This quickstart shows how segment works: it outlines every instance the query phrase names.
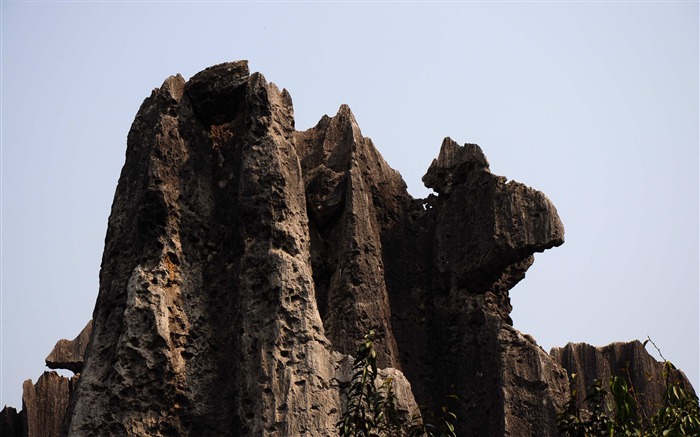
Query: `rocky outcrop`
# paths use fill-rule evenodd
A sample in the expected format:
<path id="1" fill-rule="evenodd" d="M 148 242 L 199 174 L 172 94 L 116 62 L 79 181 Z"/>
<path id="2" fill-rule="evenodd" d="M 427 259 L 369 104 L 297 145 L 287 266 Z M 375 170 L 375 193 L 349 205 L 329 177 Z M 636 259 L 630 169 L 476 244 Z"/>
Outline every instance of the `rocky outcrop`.
<path id="1" fill-rule="evenodd" d="M 333 436 L 345 405 L 356 342 L 371 330 L 376 331 L 377 360 L 384 376 L 391 379 L 403 414 L 440 409 L 446 402 L 458 418 L 458 436 L 557 436 L 556 415 L 568 398 L 567 371 L 530 338 L 511 327 L 509 292 L 534 261 L 533 254 L 563 244 L 565 231 L 553 205 L 541 192 L 492 174 L 481 147 L 446 138 L 423 180 L 437 194 L 413 200 L 400 175 L 385 162 L 370 139 L 364 137 L 350 109 L 343 104 L 335 116 L 324 116 L 311 130 L 295 131 L 291 96 L 239 61 L 210 67 L 186 81 L 179 75 L 170 77 L 142 103 L 128 136 L 126 156 L 110 215 L 91 334 L 88 328 L 72 342 L 59 343 L 46 362 L 82 371 L 66 420 L 68 435 L 231 436 Z"/>
<path id="2" fill-rule="evenodd" d="M 672 367 L 664 369 L 664 363 L 658 361 L 646 351 L 645 345 L 638 341 L 612 343 L 603 347 L 595 347 L 585 343 L 570 343 L 563 347 L 551 349 L 550 353 L 558 363 L 566 369 L 570 375 L 575 375 L 574 384 L 577 394 L 577 405 L 584 405 L 584 400 L 595 380 L 599 379 L 603 382 L 603 387 L 607 387 L 612 376 L 623 377 L 634 389 L 640 411 L 641 417 L 651 418 L 660 407 L 664 405 L 664 398 L 667 386 L 678 384 L 687 391 L 694 393 L 693 387 L 683 372 Z"/>
<path id="3" fill-rule="evenodd" d="M 443 142 L 438 158 L 434 160 L 424 178 L 426 185 L 438 193 L 413 210 L 403 223 L 405 229 L 388 231 L 385 240 L 392 249 L 386 256 L 392 300 L 393 322 L 405 372 L 413 386 L 419 403 L 439 408 L 452 393 L 458 398 L 453 407 L 460 418 L 458 435 L 552 435 L 556 434 L 555 411 L 565 402 L 566 374 L 535 343 L 512 328 L 508 290 L 520 281 L 533 261 L 532 254 L 563 243 L 563 227 L 552 204 L 542 193 L 490 173 L 488 163 L 479 146 L 470 144 L 460 146 L 447 137 Z M 415 245 L 402 243 L 412 236 L 417 236 Z"/>
<path id="4" fill-rule="evenodd" d="M 90 320 L 77 337 L 72 340 L 61 339 L 57 342 L 52 351 L 45 360 L 46 366 L 51 369 L 64 369 L 69 370 L 76 374 L 82 371 L 85 352 L 87 347 L 92 329 L 92 320 Z"/>
<path id="5" fill-rule="evenodd" d="M 65 434 L 66 417 L 71 415 L 71 400 L 79 379 L 79 373 L 82 368 L 84 355 L 91 331 L 92 321 L 90 321 L 76 338 L 72 340 L 63 339 L 58 341 L 52 351 L 46 359 L 46 366 L 52 369 L 63 369 L 72 371 L 76 374 L 70 378 L 62 376 L 55 372 L 44 372 L 34 384 L 30 378 L 23 383 L 22 410 L 18 413 L 14 408 L 5 407 L 0 414 L 0 435 L 10 437 L 58 437 Z"/>
<path id="6" fill-rule="evenodd" d="M 69 407 L 71 394 L 75 388 L 77 377 L 69 378 L 64 377 L 54 372 L 44 372 L 34 385 L 31 380 L 25 381 L 23 387 L 23 408 L 22 413 L 23 419 L 24 435 L 30 437 L 38 436 L 57 437 L 61 435 L 63 422 Z"/>
<path id="7" fill-rule="evenodd" d="M 22 417 L 21 413 L 17 412 L 16 408 L 9 406 L 5 406 L 0 413 L 0 435 L 7 437 L 22 437 L 24 434 L 24 429 L 22 423 Z"/>
<path id="8" fill-rule="evenodd" d="M 405 183 L 399 174 L 388 166 L 369 139 L 363 137 L 349 107 L 343 104 L 334 118 L 324 116 L 315 127 L 296 134 L 296 143 L 304 178 L 311 244 L 311 257 L 314 283 L 325 330 L 335 349 L 345 353 L 353 353 L 358 338 L 371 329 L 376 329 L 380 365 L 400 367 L 398 349 L 392 330 L 388 290 L 384 277 L 382 234 L 402 220 L 402 212 L 410 202 Z"/>
<path id="9" fill-rule="evenodd" d="M 567 398 L 566 374 L 541 348 L 510 327 L 508 290 L 521 280 L 533 260 L 532 254 L 563 243 L 563 228 L 554 208 L 542 193 L 491 174 L 481 148 L 445 140 L 424 181 L 439 194 L 425 200 L 412 200 L 400 175 L 388 166 L 369 139 L 364 138 L 349 108 L 343 105 L 334 117 L 324 116 L 315 127 L 303 132 L 295 131 L 291 97 L 239 62 L 211 67 L 185 82 L 180 76 L 169 78 L 141 107 L 128 138 L 127 155 L 110 218 L 92 339 L 70 429 L 75 436 L 108 432 L 132 435 L 330 435 L 343 407 L 342 386 L 349 378 L 347 362 L 357 340 L 372 328 L 377 332 L 378 364 L 404 372 L 419 403 L 434 408 L 455 393 L 460 435 L 555 435 L 555 412 Z"/>
<path id="10" fill-rule="evenodd" d="M 287 92 L 267 83 L 260 73 L 249 75 L 244 62 L 210 67 L 186 83 L 181 77 L 170 77 L 141 107 L 128 138 L 126 163 L 119 182 L 109 225 L 91 343 L 76 400 L 70 435 L 122 434 L 137 435 L 332 435 L 342 409 L 340 384 L 350 379 L 347 355 L 337 351 L 325 335 L 314 288 L 304 179 L 296 146 L 291 100 Z"/>

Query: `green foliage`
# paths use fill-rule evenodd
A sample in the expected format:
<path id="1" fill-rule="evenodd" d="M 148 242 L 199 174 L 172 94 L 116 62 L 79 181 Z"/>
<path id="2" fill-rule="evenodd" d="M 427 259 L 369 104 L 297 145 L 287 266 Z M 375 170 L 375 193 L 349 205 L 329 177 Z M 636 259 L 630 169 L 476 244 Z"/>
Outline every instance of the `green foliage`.
<path id="1" fill-rule="evenodd" d="M 347 407 L 341 419 L 336 425 L 342 437 L 356 437 L 401 436 L 404 425 L 401 420 L 396 403 L 396 397 L 393 390 L 393 378 L 388 378 L 378 386 L 377 381 L 379 374 L 377 364 L 377 355 L 373 346 L 375 335 L 374 331 L 370 331 L 359 345 L 353 367 L 354 372 L 350 384 Z"/>
<path id="2" fill-rule="evenodd" d="M 457 420 L 457 416 L 449 410 L 448 406 L 442 406 L 440 413 L 436 418 L 434 414 L 430 414 L 432 420 L 426 421 L 418 412 L 413 416 L 405 434 L 408 437 L 421 437 L 425 436 L 432 437 L 456 437 L 455 430 L 455 424 Z"/>
<path id="3" fill-rule="evenodd" d="M 606 391 L 602 386 L 602 381 L 597 379 L 594 384 L 590 387 L 590 391 L 584 401 L 590 409 L 582 411 L 577 401 L 577 391 L 575 387 L 576 375 L 573 374 L 571 380 L 571 392 L 569 400 L 565 405 L 564 411 L 558 416 L 558 424 L 560 432 L 571 437 L 608 436 L 613 422 L 606 412 L 604 406 L 606 395 Z"/>
<path id="4" fill-rule="evenodd" d="M 587 411 L 578 405 L 576 399 L 575 379 L 576 375 L 572 375 L 571 386 L 571 395 L 558 419 L 559 430 L 566 436 L 575 437 L 631 436 L 652 437 L 700 436 L 700 409 L 697 396 L 684 390 L 679 384 L 669 384 L 669 371 L 675 367 L 667 360 L 664 364 L 664 374 L 666 385 L 664 404 L 650 420 L 644 420 L 639 413 L 639 405 L 634 390 L 623 377 L 613 376 L 608 386 L 612 400 L 610 404 L 606 403 L 607 392 L 603 387 L 602 381 L 597 379 L 589 389 L 589 393 L 584 402 L 588 407 Z"/>
<path id="5" fill-rule="evenodd" d="M 425 437 L 456 437 L 455 430 L 456 415 L 450 411 L 444 406 L 436 422 L 427 421 L 418 413 L 414 414 L 410 422 L 402 417 L 397 407 L 392 378 L 388 378 L 380 384 L 376 384 L 379 377 L 377 365 L 377 355 L 374 346 L 375 331 L 370 331 L 359 344 L 353 367 L 353 375 L 347 395 L 348 399 L 347 406 L 340 420 L 336 425 L 341 437 Z"/>
<path id="6" fill-rule="evenodd" d="M 700 408 L 697 396 L 682 389 L 678 384 L 670 385 L 667 383 L 667 387 L 665 397 L 665 403 L 651 419 L 650 436 L 700 436 Z M 671 363 L 667 361 L 664 370 L 667 381 L 671 369 L 675 369 Z"/>

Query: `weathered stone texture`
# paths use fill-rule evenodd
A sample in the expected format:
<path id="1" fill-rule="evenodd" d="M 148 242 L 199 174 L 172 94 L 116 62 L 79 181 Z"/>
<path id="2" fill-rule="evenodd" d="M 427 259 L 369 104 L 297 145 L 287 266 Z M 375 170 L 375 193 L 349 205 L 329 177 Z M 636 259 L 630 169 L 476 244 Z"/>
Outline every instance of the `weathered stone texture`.
<path id="1" fill-rule="evenodd" d="M 636 340 L 629 342 L 618 342 L 602 347 L 597 347 L 584 343 L 570 343 L 563 347 L 553 348 L 550 353 L 558 363 L 566 369 L 570 375 L 575 374 L 575 387 L 577 391 L 577 401 L 579 405 L 584 405 L 584 400 L 596 378 L 602 380 L 603 386 L 607 387 L 611 377 L 616 376 L 625 378 L 634 388 L 637 399 L 642 409 L 641 413 L 643 417 L 652 417 L 660 407 L 664 405 L 664 397 L 667 385 L 672 385 L 678 383 L 686 390 L 694 392 L 692 385 L 682 371 L 674 369 L 667 369 L 667 375 L 664 371 L 664 365 L 649 354 L 642 343 Z"/>
<path id="2" fill-rule="evenodd" d="M 343 104 L 334 117 L 325 116 L 311 129 L 296 132 L 291 97 L 240 61 L 210 67 L 186 81 L 179 75 L 170 77 L 143 102 L 128 135 L 126 157 L 110 215 L 91 335 L 83 363 L 86 330 L 71 342 L 59 343 L 46 362 L 83 371 L 65 423 L 70 436 L 114 435 L 183 436 L 333 436 L 345 405 L 356 342 L 371 329 L 377 333 L 376 347 L 382 375 L 393 379 L 401 410 L 407 417 L 421 405 L 424 413 L 448 403 L 458 417 L 457 433 L 461 436 L 556 436 L 556 413 L 568 398 L 567 371 L 533 341 L 511 327 L 509 290 L 522 279 L 537 253 L 564 243 L 564 228 L 553 205 L 541 192 L 492 174 L 482 150 L 475 144 L 459 145 L 447 137 L 423 180 L 438 194 L 414 200 L 399 173 L 390 168 L 369 139 L 364 137 L 350 109 Z"/>
<path id="3" fill-rule="evenodd" d="M 340 384 L 349 378 L 345 355 L 334 351 L 324 332 L 314 288 L 304 179 L 297 150 L 290 94 L 265 81 L 261 74 L 249 74 L 243 62 L 209 68 L 186 82 L 180 77 L 170 78 L 143 103 L 129 135 L 126 162 L 120 180 L 110 220 L 92 338 L 70 428 L 71 436 L 110 433 L 133 435 L 332 435 L 342 409 Z"/>
<path id="4" fill-rule="evenodd" d="M 488 163 L 479 146 L 470 144 L 460 146 L 447 137 L 424 178 L 425 183 L 439 194 L 413 205 L 400 227 L 389 230 L 383 238 L 391 248 L 385 257 L 389 279 L 394 327 L 404 370 L 411 383 L 419 403 L 438 408 L 450 394 L 458 395 L 453 407 L 459 418 L 458 431 L 460 435 L 555 435 L 556 411 L 566 400 L 566 374 L 533 342 L 528 340 L 511 327 L 509 290 L 522 279 L 533 260 L 533 253 L 563 244 L 563 227 L 552 204 L 542 193 L 490 173 Z"/>
<path id="5" fill-rule="evenodd" d="M 70 396 L 74 389 L 76 381 L 75 377 L 71 379 L 63 377 L 54 372 L 44 372 L 34 385 L 31 380 L 24 381 L 22 398 L 23 404 L 22 416 L 24 421 L 23 425 L 25 434 L 29 437 L 57 437 L 61 435 L 63 421 L 69 406 Z"/>
<path id="6" fill-rule="evenodd" d="M 382 240 L 382 231 L 401 219 L 403 207 L 408 201 L 405 183 L 399 174 L 388 166 L 369 139 L 363 137 L 350 108 L 343 104 L 334 118 L 324 116 L 314 128 L 297 134 L 297 143 L 305 181 L 314 282 L 326 332 L 335 349 L 347 353 L 353 353 L 358 338 L 371 329 L 377 332 L 378 359 L 381 366 L 400 366 L 397 347 L 391 328 L 391 315 L 384 275 Z"/>
<path id="7" fill-rule="evenodd" d="M 51 369 L 64 369 L 69 370 L 76 374 L 82 371 L 85 352 L 87 347 L 92 329 L 92 320 L 90 320 L 77 337 L 72 340 L 61 339 L 57 342 L 52 351 L 45 360 L 47 367 Z"/>

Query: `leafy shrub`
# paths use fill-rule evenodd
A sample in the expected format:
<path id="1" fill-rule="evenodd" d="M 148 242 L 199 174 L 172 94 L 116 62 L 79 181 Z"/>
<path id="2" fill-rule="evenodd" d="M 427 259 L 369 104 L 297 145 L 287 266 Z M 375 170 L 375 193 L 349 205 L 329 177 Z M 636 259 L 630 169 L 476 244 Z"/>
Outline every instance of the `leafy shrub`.
<path id="1" fill-rule="evenodd" d="M 634 389 L 623 377 L 613 375 L 608 385 L 612 400 L 608 405 L 606 401 L 607 393 L 600 379 L 596 379 L 584 401 L 588 408 L 577 405 L 575 383 L 576 374 L 572 375 L 570 397 L 558 419 L 559 430 L 566 436 L 575 437 L 629 436 L 654 437 L 700 436 L 700 409 L 697 396 L 683 389 L 678 383 L 670 384 L 670 371 L 675 368 L 670 362 L 664 361 L 664 376 L 666 388 L 663 404 L 651 419 L 640 417 L 639 406 Z"/>
<path id="2" fill-rule="evenodd" d="M 437 422 L 425 421 L 419 412 L 415 413 L 410 421 L 406 419 L 400 414 L 396 404 L 397 400 L 393 388 L 393 379 L 389 378 L 378 384 L 379 373 L 377 366 L 377 355 L 374 346 L 375 331 L 370 331 L 359 344 L 353 366 L 353 375 L 347 395 L 347 406 L 340 420 L 336 425 L 341 437 L 391 437 L 395 436 L 408 437 L 456 437 L 454 424 L 457 418 L 447 407 L 443 407 Z"/>

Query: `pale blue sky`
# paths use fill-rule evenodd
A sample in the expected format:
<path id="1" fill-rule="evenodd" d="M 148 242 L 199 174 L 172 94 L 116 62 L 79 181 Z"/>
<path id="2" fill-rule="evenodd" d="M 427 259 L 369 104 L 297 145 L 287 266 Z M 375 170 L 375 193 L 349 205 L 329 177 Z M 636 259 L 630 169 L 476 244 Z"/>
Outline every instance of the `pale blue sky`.
<path id="1" fill-rule="evenodd" d="M 445 136 L 482 145 L 494 172 L 541 190 L 555 203 L 566 228 L 566 245 L 538 256 L 526 279 L 512 291 L 514 327 L 533 335 L 545 349 L 579 340 L 596 345 L 652 337 L 666 357 L 685 370 L 697 388 L 699 379 L 698 224 L 698 2 L 594 2 L 326 3 L 18 2 L 2 1 L 2 341 L 0 405 L 21 406 L 21 384 L 26 377 L 36 380 L 44 369 L 43 360 L 59 338 L 74 338 L 91 316 L 98 289 L 98 275 L 109 211 L 125 152 L 126 135 L 140 103 L 169 75 L 180 73 L 186 78 L 212 64 L 241 59 L 293 95 L 298 130 L 313 126 L 323 114 L 334 115 L 341 103 L 349 103 L 365 136 L 370 137 L 391 166 L 399 170 L 416 198 L 427 194 L 420 181 Z"/>

